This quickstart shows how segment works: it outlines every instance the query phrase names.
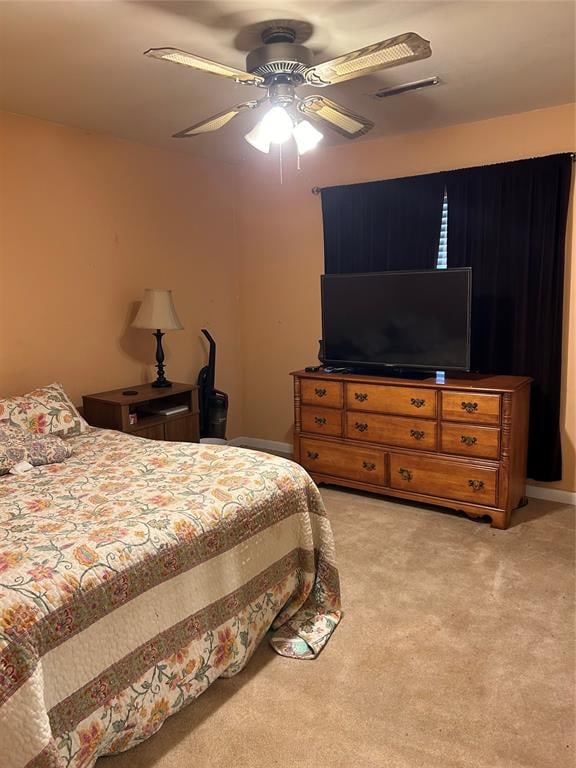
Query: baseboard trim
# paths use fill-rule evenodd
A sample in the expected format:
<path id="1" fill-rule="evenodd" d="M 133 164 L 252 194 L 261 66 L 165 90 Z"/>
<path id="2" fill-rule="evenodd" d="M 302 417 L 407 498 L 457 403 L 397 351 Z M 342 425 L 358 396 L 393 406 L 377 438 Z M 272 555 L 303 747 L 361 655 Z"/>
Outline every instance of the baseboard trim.
<path id="1" fill-rule="evenodd" d="M 567 491 L 560 489 L 552 488 L 548 488 L 540 486 L 526 485 L 526 495 L 531 498 L 553 501 L 565 504 L 576 505 L 576 492 Z"/>
<path id="2" fill-rule="evenodd" d="M 293 451 L 293 446 L 288 443 L 267 440 L 243 436 L 239 436 L 229 441 L 229 445 L 235 446 L 239 446 L 257 450 L 270 451 L 292 455 Z"/>

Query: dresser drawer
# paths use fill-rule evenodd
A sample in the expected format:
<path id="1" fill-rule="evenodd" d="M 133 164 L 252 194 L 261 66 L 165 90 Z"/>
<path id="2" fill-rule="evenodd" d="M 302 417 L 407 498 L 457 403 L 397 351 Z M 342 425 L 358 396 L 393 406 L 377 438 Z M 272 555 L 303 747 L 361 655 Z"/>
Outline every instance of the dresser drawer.
<path id="1" fill-rule="evenodd" d="M 310 432 L 334 436 L 342 436 L 342 411 L 328 408 L 316 408 L 312 406 L 303 406 L 301 410 L 301 430 L 304 432 Z"/>
<path id="2" fill-rule="evenodd" d="M 472 423 L 500 424 L 500 407 L 501 395 L 466 391 L 443 391 L 441 395 L 442 401 L 442 419 L 452 421 L 464 421 Z"/>
<path id="3" fill-rule="evenodd" d="M 302 403 L 309 404 L 320 405 L 326 407 L 342 408 L 343 403 L 343 386 L 341 382 L 335 381 L 329 381 L 314 379 L 301 379 L 301 395 Z"/>
<path id="4" fill-rule="evenodd" d="M 495 506 L 498 470 L 485 467 L 479 467 L 472 464 L 466 465 L 455 462 L 412 455 L 390 455 L 390 485 L 394 489 L 486 505 Z"/>
<path id="5" fill-rule="evenodd" d="M 436 413 L 436 390 L 422 388 L 367 384 L 360 384 L 346 383 L 346 395 L 347 407 L 350 409 L 386 413 L 397 415 L 408 415 L 422 417 L 434 417 Z"/>
<path id="6" fill-rule="evenodd" d="M 394 446 L 435 451 L 437 447 L 437 426 L 435 421 L 423 419 L 413 419 L 408 417 L 394 416 L 348 411 L 346 417 L 346 437 L 350 439 L 383 443 Z"/>
<path id="7" fill-rule="evenodd" d="M 492 427 L 479 426 L 471 424 L 458 424 L 442 423 L 441 430 L 440 450 L 444 453 L 458 454 L 458 455 L 492 459 L 498 459 L 500 454 L 500 429 Z"/>
<path id="8" fill-rule="evenodd" d="M 302 439 L 300 443 L 300 463 L 310 472 L 323 474 L 377 484 L 384 485 L 385 473 L 385 453 L 379 450 L 309 439 Z"/>

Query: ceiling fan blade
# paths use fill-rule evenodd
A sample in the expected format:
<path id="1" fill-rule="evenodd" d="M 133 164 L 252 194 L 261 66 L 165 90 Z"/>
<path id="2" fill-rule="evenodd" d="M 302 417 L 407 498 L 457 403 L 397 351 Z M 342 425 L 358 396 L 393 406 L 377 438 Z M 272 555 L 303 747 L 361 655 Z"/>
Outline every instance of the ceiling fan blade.
<path id="1" fill-rule="evenodd" d="M 249 73 L 223 64 L 206 59 L 176 48 L 158 48 L 145 51 L 144 55 L 161 60 L 168 61 L 200 71 L 222 76 L 233 80 L 238 83 L 248 85 L 259 85 L 263 83 L 265 79 L 258 75 Z"/>
<path id="2" fill-rule="evenodd" d="M 431 48 L 429 42 L 415 33 L 406 33 L 371 45 L 320 64 L 310 67 L 305 74 L 306 81 L 311 85 L 324 86 L 338 83 L 368 74 L 383 69 L 392 67 L 426 58 L 431 55 Z"/>
<path id="3" fill-rule="evenodd" d="M 355 138 L 366 133 L 374 127 L 374 123 L 325 97 L 317 95 L 311 95 L 298 102 L 297 106 L 299 111 L 314 119 L 323 123 L 347 138 Z"/>
<path id="4" fill-rule="evenodd" d="M 221 112 L 211 117 L 174 134 L 172 138 L 185 138 L 218 130 L 223 127 L 235 117 L 242 112 L 257 108 L 265 99 L 258 101 L 252 101 L 243 103 Z"/>

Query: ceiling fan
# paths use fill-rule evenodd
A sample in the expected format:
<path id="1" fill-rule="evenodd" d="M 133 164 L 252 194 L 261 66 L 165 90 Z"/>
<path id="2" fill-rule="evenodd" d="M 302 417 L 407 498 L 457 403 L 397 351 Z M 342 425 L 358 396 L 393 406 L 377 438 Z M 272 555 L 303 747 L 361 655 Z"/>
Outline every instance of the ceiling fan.
<path id="1" fill-rule="evenodd" d="M 320 126 L 327 126 L 346 138 L 353 139 L 364 134 L 375 126 L 372 121 L 321 95 L 298 96 L 296 92 L 301 85 L 322 87 L 333 85 L 378 71 L 427 58 L 431 55 L 430 43 L 415 33 L 405 33 L 368 46 L 319 64 L 313 64 L 313 51 L 297 42 L 297 22 L 270 22 L 261 35 L 263 45 L 251 51 L 246 58 L 246 72 L 175 48 L 151 48 L 145 55 L 230 79 L 239 84 L 260 87 L 267 91 L 263 98 L 243 102 L 174 134 L 173 138 L 186 138 L 220 129 L 241 113 L 258 108 L 268 103 L 272 108 L 255 128 L 246 135 L 247 141 L 261 151 L 268 152 L 271 143 L 281 143 L 294 136 L 300 154 L 316 145 L 323 135 L 306 120 L 294 123 L 289 113 L 304 115 Z"/>

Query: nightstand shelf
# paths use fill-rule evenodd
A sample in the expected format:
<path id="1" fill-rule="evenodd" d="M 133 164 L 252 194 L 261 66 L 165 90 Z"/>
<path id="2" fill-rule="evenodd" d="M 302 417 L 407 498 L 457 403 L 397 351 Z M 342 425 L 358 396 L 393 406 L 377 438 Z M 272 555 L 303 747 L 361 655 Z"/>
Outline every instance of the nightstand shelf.
<path id="1" fill-rule="evenodd" d="M 84 418 L 93 426 L 117 430 L 145 438 L 183 442 L 199 442 L 198 389 L 196 385 L 173 383 L 170 388 L 155 388 L 148 384 L 140 385 L 83 396 Z M 151 413 L 155 408 L 170 408 L 176 406 L 185 408 L 185 410 L 173 414 Z"/>

